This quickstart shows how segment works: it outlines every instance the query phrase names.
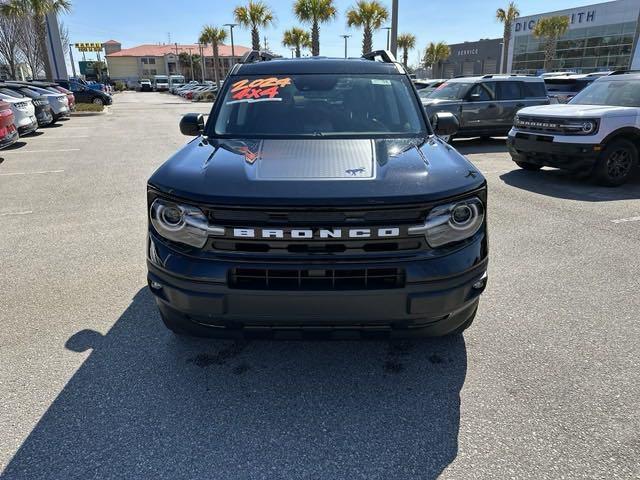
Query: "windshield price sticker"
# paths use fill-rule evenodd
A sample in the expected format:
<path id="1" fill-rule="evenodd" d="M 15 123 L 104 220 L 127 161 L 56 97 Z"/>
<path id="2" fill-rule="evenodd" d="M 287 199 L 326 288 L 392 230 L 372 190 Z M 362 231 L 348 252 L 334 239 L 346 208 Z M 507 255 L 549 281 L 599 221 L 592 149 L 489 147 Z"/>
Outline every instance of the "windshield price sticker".
<path id="1" fill-rule="evenodd" d="M 232 101 L 226 102 L 229 104 L 244 102 L 253 103 L 263 101 L 283 101 L 278 97 L 281 88 L 285 87 L 291 84 L 291 78 L 288 77 L 284 78 L 271 77 L 256 79 L 251 81 L 248 79 L 241 80 L 233 84 L 230 91 Z"/>

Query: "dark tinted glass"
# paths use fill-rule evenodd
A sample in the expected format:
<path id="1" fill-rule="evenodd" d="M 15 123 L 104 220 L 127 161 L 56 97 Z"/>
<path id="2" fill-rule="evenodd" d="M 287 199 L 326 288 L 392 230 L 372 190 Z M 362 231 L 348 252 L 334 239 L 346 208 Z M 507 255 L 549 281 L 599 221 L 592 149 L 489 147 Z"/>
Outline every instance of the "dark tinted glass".
<path id="1" fill-rule="evenodd" d="M 495 82 L 484 82 L 477 84 L 470 90 L 468 98 L 474 101 L 490 101 L 496 99 Z"/>
<path id="2" fill-rule="evenodd" d="M 216 118 L 214 135 L 262 137 L 260 136 L 305 136 L 412 135 L 424 133 L 426 129 L 421 112 L 421 107 L 407 78 L 400 75 L 355 75 L 309 74 L 295 75 L 235 77 L 225 81 L 225 92 Z"/>
<path id="3" fill-rule="evenodd" d="M 0 88 L 0 93 L 16 98 L 24 98 L 24 96 L 17 92 L 13 90 L 6 88 Z"/>
<path id="4" fill-rule="evenodd" d="M 544 82 L 522 82 L 521 85 L 523 96 L 527 98 L 532 98 L 547 97 L 547 92 Z"/>
<path id="5" fill-rule="evenodd" d="M 506 81 L 497 83 L 498 89 L 498 100 L 516 100 L 522 98 L 522 94 L 520 88 L 520 82 L 512 81 Z"/>
<path id="6" fill-rule="evenodd" d="M 631 80 L 627 81 L 598 81 L 593 83 L 576 95 L 569 103 L 581 105 L 601 105 L 612 106 L 635 107 L 640 107 L 640 81 L 636 80 Z"/>

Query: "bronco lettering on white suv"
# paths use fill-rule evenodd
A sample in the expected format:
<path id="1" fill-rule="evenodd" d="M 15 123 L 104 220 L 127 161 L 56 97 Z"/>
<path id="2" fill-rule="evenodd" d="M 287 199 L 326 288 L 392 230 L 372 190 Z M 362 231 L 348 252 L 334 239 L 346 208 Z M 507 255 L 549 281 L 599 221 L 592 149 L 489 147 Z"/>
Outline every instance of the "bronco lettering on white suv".
<path id="1" fill-rule="evenodd" d="M 598 79 L 578 94 L 567 104 L 530 107 L 519 111 L 508 137 L 509 152 L 516 164 L 525 170 L 540 170 L 544 165 L 592 175 L 599 184 L 607 186 L 618 186 L 628 181 L 638 163 L 640 144 L 640 71 L 618 71 Z"/>

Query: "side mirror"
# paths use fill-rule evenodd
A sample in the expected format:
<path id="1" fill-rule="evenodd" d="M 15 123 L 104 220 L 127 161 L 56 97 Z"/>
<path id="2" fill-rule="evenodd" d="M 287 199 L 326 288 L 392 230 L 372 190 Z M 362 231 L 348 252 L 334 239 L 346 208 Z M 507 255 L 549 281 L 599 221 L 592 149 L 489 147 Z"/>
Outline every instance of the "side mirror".
<path id="1" fill-rule="evenodd" d="M 204 130 L 205 124 L 203 115 L 198 113 L 190 113 L 183 116 L 180 122 L 180 130 L 183 135 L 190 136 L 197 136 L 201 134 Z"/>
<path id="2" fill-rule="evenodd" d="M 449 136 L 453 135 L 458 132 L 459 126 L 459 122 L 455 115 L 449 112 L 439 112 L 434 114 L 431 120 L 432 125 L 436 135 L 441 136 Z"/>

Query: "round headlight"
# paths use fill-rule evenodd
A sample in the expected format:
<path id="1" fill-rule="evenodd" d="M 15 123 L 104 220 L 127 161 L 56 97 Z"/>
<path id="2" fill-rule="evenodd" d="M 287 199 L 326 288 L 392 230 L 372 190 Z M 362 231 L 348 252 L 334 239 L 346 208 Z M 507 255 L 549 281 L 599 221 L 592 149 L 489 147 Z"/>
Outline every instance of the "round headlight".
<path id="1" fill-rule="evenodd" d="M 582 125 L 582 132 L 585 133 L 592 133 L 595 129 L 596 124 L 592 121 L 584 121 Z"/>
<path id="2" fill-rule="evenodd" d="M 454 225 L 461 227 L 465 227 L 473 217 L 473 212 L 470 206 L 466 204 L 461 204 L 454 207 L 451 213 L 451 220 Z"/>
<path id="3" fill-rule="evenodd" d="M 160 212 L 160 217 L 162 221 L 170 227 L 174 227 L 179 225 L 183 218 L 182 212 L 179 208 L 172 206 L 168 206 L 162 208 Z"/>

